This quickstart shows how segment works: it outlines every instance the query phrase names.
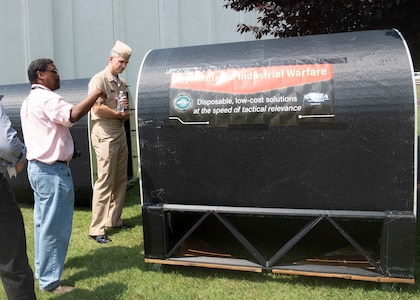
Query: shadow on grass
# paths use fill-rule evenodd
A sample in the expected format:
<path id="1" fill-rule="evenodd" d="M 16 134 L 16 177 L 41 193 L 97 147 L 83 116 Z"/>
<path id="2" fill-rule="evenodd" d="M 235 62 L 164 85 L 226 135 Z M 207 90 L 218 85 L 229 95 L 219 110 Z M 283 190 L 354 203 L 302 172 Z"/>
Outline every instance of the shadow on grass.
<path id="1" fill-rule="evenodd" d="M 116 299 L 114 296 L 122 295 L 127 288 L 127 286 L 123 284 L 117 283 L 110 283 L 105 285 L 100 286 L 93 290 L 92 291 L 84 289 L 75 289 L 73 292 L 55 297 L 52 299 L 58 299 L 62 300 L 71 299 Z"/>
<path id="2" fill-rule="evenodd" d="M 103 278 L 113 273 L 127 269 L 131 269 L 136 266 L 141 270 L 148 269 L 143 261 L 142 249 L 142 245 L 139 240 L 138 245 L 134 247 L 112 246 L 102 245 L 101 248 L 94 250 L 91 254 L 68 259 L 64 267 L 77 270 L 75 274 L 67 278 L 64 283 L 74 286 L 76 282 L 81 282 L 85 281 L 92 282 L 93 287 Z M 111 282 L 104 285 L 100 286 L 91 291 L 84 289 L 86 283 L 82 283 L 72 293 L 71 299 L 117 299 L 119 294 L 121 296 L 128 287 L 122 283 Z M 115 277 L 115 281 L 121 281 L 119 277 Z M 68 299 L 63 297 L 62 299 Z"/>

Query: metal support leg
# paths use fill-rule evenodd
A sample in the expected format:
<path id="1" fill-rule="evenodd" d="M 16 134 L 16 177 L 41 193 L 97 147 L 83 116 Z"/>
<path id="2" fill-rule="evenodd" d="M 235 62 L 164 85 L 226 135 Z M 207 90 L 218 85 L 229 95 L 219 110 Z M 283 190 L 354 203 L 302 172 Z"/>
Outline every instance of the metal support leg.
<path id="1" fill-rule="evenodd" d="M 254 246 L 236 229 L 226 218 L 219 214 L 214 212 L 213 214 L 218 218 L 233 235 L 245 248 L 257 261 L 261 266 L 265 266 L 266 264 L 266 260 Z"/>
<path id="2" fill-rule="evenodd" d="M 167 255 L 167 258 L 170 258 L 173 254 L 182 244 L 198 227 L 210 214 L 210 212 L 207 212 L 201 217 L 187 233 L 183 236 L 173 248 Z"/>
<path id="3" fill-rule="evenodd" d="M 362 256 L 368 260 L 371 265 L 375 267 L 375 268 L 379 273 L 384 274 L 382 267 L 378 264 L 376 262 L 352 237 L 336 222 L 331 218 L 327 217 L 328 220 L 351 244 Z"/>
<path id="4" fill-rule="evenodd" d="M 267 262 L 267 267 L 271 267 L 284 255 L 302 238 L 312 229 L 322 220 L 323 216 L 319 216 L 319 217 L 311 221 L 306 225 L 291 239 Z"/>

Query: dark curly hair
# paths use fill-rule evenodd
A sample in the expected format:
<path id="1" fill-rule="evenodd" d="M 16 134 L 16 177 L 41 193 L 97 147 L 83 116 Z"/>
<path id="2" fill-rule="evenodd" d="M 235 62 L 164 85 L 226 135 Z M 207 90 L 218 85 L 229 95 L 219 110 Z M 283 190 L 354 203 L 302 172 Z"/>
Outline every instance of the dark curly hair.
<path id="1" fill-rule="evenodd" d="M 41 58 L 33 61 L 31 63 L 28 68 L 28 78 L 30 83 L 32 84 L 36 83 L 37 79 L 37 72 L 40 71 L 45 71 L 47 67 L 48 64 L 52 64 L 54 63 L 53 60 L 46 58 Z"/>

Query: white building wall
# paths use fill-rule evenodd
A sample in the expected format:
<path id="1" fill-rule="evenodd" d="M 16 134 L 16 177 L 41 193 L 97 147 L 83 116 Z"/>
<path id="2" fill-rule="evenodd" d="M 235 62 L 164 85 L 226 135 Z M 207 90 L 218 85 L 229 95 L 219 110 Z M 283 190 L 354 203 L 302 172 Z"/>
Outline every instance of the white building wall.
<path id="1" fill-rule="evenodd" d="M 256 13 L 239 13 L 223 7 L 225 0 L 0 0 L 0 52 L 2 71 L 0 75 L 0 85 L 23 83 L 27 82 L 26 69 L 33 59 L 44 57 L 52 58 L 60 72 L 61 79 L 74 79 L 90 77 L 107 65 L 110 50 L 117 39 L 125 42 L 133 48 L 133 53 L 128 67 L 123 75 L 132 89 L 135 87 L 140 64 L 145 54 L 151 49 L 254 40 L 251 34 L 242 35 L 236 32 L 236 26 L 239 22 L 256 23 Z"/>

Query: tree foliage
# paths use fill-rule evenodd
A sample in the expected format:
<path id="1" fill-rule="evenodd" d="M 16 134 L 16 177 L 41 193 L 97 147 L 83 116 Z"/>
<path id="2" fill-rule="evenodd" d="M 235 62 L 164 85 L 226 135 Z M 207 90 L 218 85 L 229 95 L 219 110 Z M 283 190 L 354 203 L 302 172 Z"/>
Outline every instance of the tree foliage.
<path id="1" fill-rule="evenodd" d="M 258 39 L 266 35 L 271 35 L 275 37 L 284 37 L 365 30 L 395 28 L 402 32 L 411 47 L 420 50 L 420 0 L 414 0 L 327 0 L 323 1 L 315 0 L 276 0 L 272 1 L 250 0 L 225 0 L 225 8 L 230 8 L 236 11 L 257 11 L 260 15 L 257 20 L 257 25 L 238 24 L 237 31 L 241 33 L 250 32 Z"/>

